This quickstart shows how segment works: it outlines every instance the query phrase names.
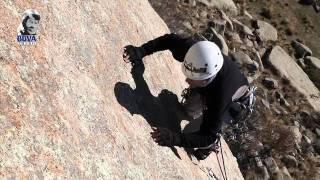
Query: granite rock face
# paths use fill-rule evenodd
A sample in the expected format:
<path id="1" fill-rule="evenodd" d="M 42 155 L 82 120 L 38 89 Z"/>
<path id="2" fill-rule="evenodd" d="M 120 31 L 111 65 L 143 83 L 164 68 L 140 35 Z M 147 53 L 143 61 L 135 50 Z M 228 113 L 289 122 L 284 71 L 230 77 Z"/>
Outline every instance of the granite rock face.
<path id="1" fill-rule="evenodd" d="M 216 7 L 216 8 L 225 10 L 231 13 L 232 14 L 236 15 L 238 12 L 237 8 L 234 2 L 232 1 L 234 0 L 196 0 L 201 3 L 202 3 L 207 6 L 212 7 Z"/>
<path id="2" fill-rule="evenodd" d="M 186 85 L 178 63 L 174 62 L 169 53 L 162 52 L 145 58 L 145 68 L 131 70 L 131 65 L 123 63 L 122 56 L 123 47 L 128 44 L 140 45 L 146 41 L 169 32 L 168 28 L 150 6 L 147 0 L 141 0 L 136 2 L 110 0 L 112 1 L 19 1 L 0 1 L 0 48 L 0 178 L 35 179 L 51 179 L 55 178 L 72 179 L 206 179 L 214 174 L 218 177 L 223 178 L 214 153 L 206 160 L 195 166 L 182 148 L 173 149 L 157 146 L 150 137 L 151 125 L 168 126 L 173 129 L 178 129 L 183 116 L 178 113 L 178 100 L 177 96 Z M 20 46 L 16 41 L 16 29 L 21 20 L 20 14 L 31 7 L 36 9 L 41 15 L 39 38 L 35 46 Z M 228 179 L 243 179 L 235 158 L 223 140 L 223 149 Z"/>
<path id="3" fill-rule="evenodd" d="M 304 59 L 306 64 L 310 65 L 310 66 L 319 70 L 320 70 L 320 60 L 318 58 L 310 56 L 306 56 L 308 57 L 304 57 L 306 58 Z"/>
<path id="4" fill-rule="evenodd" d="M 276 41 L 278 38 L 278 34 L 276 28 L 274 27 L 270 24 L 264 21 L 258 20 L 254 23 L 255 29 L 256 27 L 255 33 L 259 38 L 262 41 Z"/>
<path id="5" fill-rule="evenodd" d="M 291 84 L 294 88 L 304 95 L 310 104 L 314 109 L 316 111 L 320 111 L 320 93 L 319 91 L 312 82 L 307 75 L 290 56 L 279 46 L 275 46 L 271 51 L 267 59 L 271 66 L 273 66 L 278 72 L 280 76 L 287 79 Z"/>

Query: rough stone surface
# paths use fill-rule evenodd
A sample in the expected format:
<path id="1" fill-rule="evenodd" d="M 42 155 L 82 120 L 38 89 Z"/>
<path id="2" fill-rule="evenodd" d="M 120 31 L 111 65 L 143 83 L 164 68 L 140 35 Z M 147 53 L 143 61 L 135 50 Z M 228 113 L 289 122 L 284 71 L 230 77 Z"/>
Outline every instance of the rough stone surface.
<path id="1" fill-rule="evenodd" d="M 244 15 L 250 19 L 250 20 L 254 18 L 253 17 L 248 11 L 244 10 Z"/>
<path id="2" fill-rule="evenodd" d="M 272 78 L 264 78 L 263 81 L 262 81 L 265 86 L 270 89 L 277 89 L 279 86 L 278 81 Z"/>
<path id="3" fill-rule="evenodd" d="M 311 66 L 320 70 L 320 59 L 316 58 L 317 57 L 308 56 L 304 58 L 306 64 L 310 65 Z"/>
<path id="4" fill-rule="evenodd" d="M 184 23 L 183 21 L 183 25 L 189 30 L 192 31 L 193 29 L 193 28 L 190 22 L 186 21 Z"/>
<path id="5" fill-rule="evenodd" d="M 293 179 L 290 174 L 287 168 L 285 166 L 281 168 L 281 172 L 284 180 L 293 180 Z"/>
<path id="6" fill-rule="evenodd" d="M 290 129 L 293 134 L 293 137 L 296 144 L 300 144 L 301 143 L 302 135 L 298 127 L 294 126 L 291 126 Z"/>
<path id="7" fill-rule="evenodd" d="M 298 90 L 298 91 L 304 95 L 310 104 L 316 111 L 320 111 L 320 93 L 319 91 L 312 82 L 307 75 L 285 51 L 279 46 L 275 46 L 271 51 L 267 59 L 270 64 L 278 71 L 281 77 L 288 79 L 292 86 Z"/>
<path id="8" fill-rule="evenodd" d="M 320 2 L 318 1 L 316 2 L 312 5 L 316 13 L 319 13 L 320 11 Z"/>
<path id="9" fill-rule="evenodd" d="M 261 99 L 261 101 L 265 108 L 266 107 L 268 109 L 270 109 L 270 104 L 267 100 L 263 99 Z"/>
<path id="10" fill-rule="evenodd" d="M 225 35 L 226 39 L 232 42 L 233 43 L 241 44 L 243 43 L 238 33 L 230 32 L 226 32 Z"/>
<path id="11" fill-rule="evenodd" d="M 247 64 L 253 64 L 253 60 L 246 54 L 244 52 L 238 51 L 240 52 L 235 52 L 231 53 L 231 55 L 234 61 L 241 66 Z"/>
<path id="12" fill-rule="evenodd" d="M 316 128 L 315 131 L 318 137 L 319 136 L 320 138 L 320 129 L 318 128 Z"/>
<path id="13" fill-rule="evenodd" d="M 271 174 L 273 175 L 279 172 L 279 168 L 275 160 L 273 159 L 275 158 L 269 157 L 265 159 L 264 158 L 264 162 L 267 168 L 270 173 Z"/>
<path id="14" fill-rule="evenodd" d="M 261 41 L 276 41 L 278 38 L 277 30 L 270 24 L 264 21 L 258 20 L 256 22 L 256 30 L 254 31 L 257 35 Z"/>
<path id="15" fill-rule="evenodd" d="M 303 68 L 303 69 L 307 67 L 305 63 L 305 60 L 303 58 L 299 58 L 297 61 L 298 65 L 302 68 Z"/>
<path id="16" fill-rule="evenodd" d="M 228 55 L 229 53 L 229 49 L 227 44 L 224 39 L 222 35 L 218 34 L 214 28 L 210 28 L 209 31 L 211 33 L 212 37 L 208 39 L 208 40 L 212 41 L 218 45 L 224 55 Z"/>
<path id="17" fill-rule="evenodd" d="M 285 164 L 287 167 L 297 167 L 298 165 L 298 163 L 295 157 L 290 155 L 285 155 L 282 159 L 282 160 Z"/>
<path id="18" fill-rule="evenodd" d="M 262 62 L 262 59 L 259 52 L 257 51 L 255 51 L 255 61 L 259 63 L 259 67 L 261 68 L 259 68 L 262 72 L 264 70 L 264 66 Z"/>
<path id="19" fill-rule="evenodd" d="M 312 54 L 312 50 L 310 48 L 303 44 L 295 40 L 294 39 L 291 43 L 292 46 L 295 50 L 297 59 L 298 58 L 304 58 L 306 56 L 311 56 Z"/>
<path id="20" fill-rule="evenodd" d="M 262 167 L 264 166 L 262 161 L 260 157 L 255 157 L 254 160 L 255 158 L 256 166 L 261 168 Z"/>
<path id="21" fill-rule="evenodd" d="M 196 0 L 199 2 L 209 7 L 215 7 L 219 9 L 224 10 L 228 12 L 229 12 L 234 15 L 238 14 L 238 11 L 236 6 L 234 2 L 232 1 L 234 0 Z"/>
<path id="22" fill-rule="evenodd" d="M 311 145 L 312 141 L 308 136 L 304 135 L 303 134 L 303 138 L 304 142 L 308 145 Z"/>
<path id="23" fill-rule="evenodd" d="M 146 0 L 135 1 L 20 1 L 1 1 L 0 50 L 0 179 L 8 178 L 17 179 L 207 179 L 210 172 L 200 167 L 210 168 L 217 177 L 222 178 L 216 158 L 214 154 L 195 166 L 182 148 L 173 151 L 169 148 L 157 146 L 150 137 L 151 125 L 170 126 L 179 120 L 174 107 L 178 100 L 175 94 L 179 94 L 184 87 L 184 79 L 179 66 L 166 51 L 146 58 L 145 72 L 131 71 L 131 65 L 123 63 L 122 56 L 123 47 L 128 44 L 139 44 L 169 32 L 165 24 L 154 11 Z M 39 40 L 35 46 L 20 46 L 16 41 L 16 29 L 20 22 L 20 15 L 26 7 L 32 7 L 41 13 L 41 30 L 39 34 Z M 224 154 L 228 176 L 232 179 L 243 179 L 236 160 L 223 140 Z"/>
<path id="24" fill-rule="evenodd" d="M 242 36 L 254 36 L 254 35 L 251 29 L 247 26 L 242 23 L 236 19 L 234 19 L 232 20 L 235 30 L 242 34 Z"/>
<path id="25" fill-rule="evenodd" d="M 226 27 L 226 22 L 228 21 L 216 19 L 212 21 L 208 24 L 211 24 L 217 32 L 218 33 L 222 35 L 224 34 Z"/>
<path id="26" fill-rule="evenodd" d="M 227 29 L 233 31 L 234 29 L 232 22 L 228 16 L 227 16 L 223 10 L 219 10 L 220 17 L 224 20 L 226 21 L 226 25 Z"/>
<path id="27" fill-rule="evenodd" d="M 194 6 L 192 7 L 196 6 L 196 2 L 198 1 L 195 0 L 189 0 L 184 2 L 189 3 L 189 5 Z"/>
<path id="28" fill-rule="evenodd" d="M 251 169 L 246 172 L 246 179 L 251 180 L 269 180 L 270 178 L 270 176 L 266 167 L 263 165 L 262 167 L 258 167 L 257 170 L 253 170 Z"/>
<path id="29" fill-rule="evenodd" d="M 313 145 L 316 152 L 320 155 L 320 139 L 318 138 L 314 143 L 314 145 Z"/>
<path id="30" fill-rule="evenodd" d="M 235 52 L 231 53 L 231 56 L 235 63 L 236 62 L 240 68 L 243 67 L 244 67 L 250 72 L 255 73 L 259 68 L 259 64 L 251 59 L 248 55 L 243 52 L 239 51 L 240 52 Z"/>
<path id="31" fill-rule="evenodd" d="M 290 107 L 290 105 L 284 97 L 284 96 L 281 92 L 277 91 L 276 90 L 275 95 L 280 104 L 287 107 Z"/>

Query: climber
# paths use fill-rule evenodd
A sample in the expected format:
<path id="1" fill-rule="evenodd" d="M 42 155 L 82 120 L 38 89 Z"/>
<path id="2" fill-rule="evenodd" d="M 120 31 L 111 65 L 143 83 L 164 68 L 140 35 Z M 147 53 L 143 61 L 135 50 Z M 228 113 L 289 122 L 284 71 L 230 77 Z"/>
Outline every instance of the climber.
<path id="1" fill-rule="evenodd" d="M 186 77 L 186 81 L 190 86 L 184 92 L 185 102 L 182 103 L 187 113 L 195 119 L 201 116 L 203 120 L 200 128 L 197 132 L 189 133 L 178 133 L 172 132 L 168 129 L 161 127 L 152 127 L 151 135 L 155 142 L 162 146 L 178 146 L 188 148 L 198 148 L 194 154 L 200 160 L 204 159 L 213 151 L 219 136 L 223 122 L 232 120 L 232 114 L 230 111 L 232 103 L 247 95 L 250 88 L 246 77 L 240 72 L 236 64 L 230 60 L 227 56 L 223 55 L 220 49 L 215 43 L 208 41 L 195 40 L 192 38 L 184 38 L 175 34 L 165 34 L 138 47 L 131 45 L 125 46 L 123 55 L 124 61 L 134 64 L 140 63 L 144 57 L 158 51 L 170 50 L 173 56 L 177 61 L 182 62 L 182 72 Z M 199 107 L 201 109 L 199 114 Z"/>

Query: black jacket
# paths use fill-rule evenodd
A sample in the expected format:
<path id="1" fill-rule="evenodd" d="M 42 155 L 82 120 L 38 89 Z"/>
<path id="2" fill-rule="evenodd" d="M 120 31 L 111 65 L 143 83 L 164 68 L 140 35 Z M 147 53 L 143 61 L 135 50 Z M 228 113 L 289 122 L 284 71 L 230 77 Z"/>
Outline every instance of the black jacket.
<path id="1" fill-rule="evenodd" d="M 232 101 L 232 97 L 238 88 L 244 85 L 248 85 L 247 79 L 240 71 L 237 65 L 226 56 L 224 56 L 224 63 L 221 69 L 213 81 L 205 87 L 198 89 L 204 98 L 207 108 L 204 113 L 203 118 L 203 123 L 202 123 L 199 131 L 195 133 L 181 133 L 181 143 L 177 146 L 188 147 L 204 147 L 213 143 L 216 139 L 216 133 L 220 132 L 224 116 L 228 113 L 229 107 Z M 179 62 L 183 62 L 186 54 L 190 47 L 198 41 L 188 38 L 183 38 L 175 34 L 166 34 L 163 36 L 159 37 L 144 44 L 142 46 L 146 52 L 146 56 L 155 52 L 165 50 L 170 50 L 174 58 Z"/>

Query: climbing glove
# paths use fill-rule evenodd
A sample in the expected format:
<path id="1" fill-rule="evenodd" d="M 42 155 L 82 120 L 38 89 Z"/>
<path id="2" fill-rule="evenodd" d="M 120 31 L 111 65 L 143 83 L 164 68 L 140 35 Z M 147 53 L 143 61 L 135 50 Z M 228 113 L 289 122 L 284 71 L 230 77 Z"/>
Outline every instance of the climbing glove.
<path id="1" fill-rule="evenodd" d="M 146 54 L 145 49 L 141 47 L 137 47 L 130 45 L 124 47 L 123 58 L 126 63 L 132 62 L 132 65 L 136 65 L 141 63 L 142 59 Z"/>
<path id="2" fill-rule="evenodd" d="M 181 141 L 181 138 L 179 133 L 175 133 L 166 128 L 158 127 L 152 127 L 153 132 L 151 132 L 151 135 L 154 140 L 158 145 L 162 146 L 166 146 L 170 147 L 180 145 Z"/>

